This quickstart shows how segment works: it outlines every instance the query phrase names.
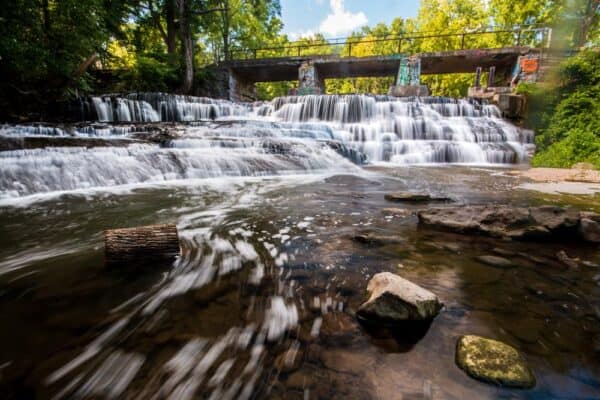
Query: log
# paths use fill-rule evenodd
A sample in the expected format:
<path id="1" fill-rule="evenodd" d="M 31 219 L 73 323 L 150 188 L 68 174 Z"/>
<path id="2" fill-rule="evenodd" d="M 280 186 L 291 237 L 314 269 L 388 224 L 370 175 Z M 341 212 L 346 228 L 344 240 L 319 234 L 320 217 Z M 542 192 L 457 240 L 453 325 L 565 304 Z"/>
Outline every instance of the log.
<path id="1" fill-rule="evenodd" d="M 173 224 L 163 224 L 129 228 L 115 229 L 104 231 L 105 249 L 105 265 L 111 265 L 161 259 L 166 259 L 171 258 L 179 254 L 180 250 L 177 227 Z"/>

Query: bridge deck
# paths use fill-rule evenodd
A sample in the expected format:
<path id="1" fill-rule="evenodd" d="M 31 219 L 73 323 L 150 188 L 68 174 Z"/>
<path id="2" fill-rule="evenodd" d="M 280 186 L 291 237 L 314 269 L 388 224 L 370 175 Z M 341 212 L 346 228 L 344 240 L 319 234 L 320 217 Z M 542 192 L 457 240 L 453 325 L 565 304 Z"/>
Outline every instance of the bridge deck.
<path id="1" fill-rule="evenodd" d="M 302 63 L 312 60 L 322 79 L 356 77 L 372 77 L 393 76 L 397 74 L 402 55 L 396 55 L 365 57 L 341 57 L 334 55 L 315 55 L 311 56 L 254 59 L 248 60 L 235 60 L 228 62 L 225 66 L 231 70 L 237 77 L 247 82 L 259 82 L 292 81 L 298 79 L 298 69 Z M 509 47 L 496 49 L 475 49 L 416 54 L 421 58 L 421 75 L 475 72 L 477 67 L 488 68 L 495 65 L 498 73 L 509 71 L 515 66 L 518 56 L 540 51 L 529 47 Z"/>

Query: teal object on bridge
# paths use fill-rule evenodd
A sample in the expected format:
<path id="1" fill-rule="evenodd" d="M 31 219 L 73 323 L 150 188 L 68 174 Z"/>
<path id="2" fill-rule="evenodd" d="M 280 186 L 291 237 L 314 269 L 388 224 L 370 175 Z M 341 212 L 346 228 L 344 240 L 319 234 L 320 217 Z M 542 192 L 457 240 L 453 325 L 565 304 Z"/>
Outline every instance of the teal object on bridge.
<path id="1" fill-rule="evenodd" d="M 420 81 L 421 63 L 419 58 L 403 58 L 400 62 L 398 77 L 396 84 L 403 86 L 415 86 L 420 85 Z"/>

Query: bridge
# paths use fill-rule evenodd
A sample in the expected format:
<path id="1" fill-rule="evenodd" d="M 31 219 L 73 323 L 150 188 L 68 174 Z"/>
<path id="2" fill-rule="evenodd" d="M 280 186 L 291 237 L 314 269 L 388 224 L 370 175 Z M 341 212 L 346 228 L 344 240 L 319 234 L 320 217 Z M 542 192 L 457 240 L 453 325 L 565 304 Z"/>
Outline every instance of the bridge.
<path id="1" fill-rule="evenodd" d="M 479 31 L 455 33 L 422 34 L 370 39 L 356 37 L 349 39 L 333 39 L 314 42 L 297 42 L 282 46 L 232 50 L 228 61 L 221 63 L 220 68 L 227 73 L 229 99 L 234 100 L 250 100 L 254 98 L 254 84 L 258 82 L 298 81 L 299 93 L 324 93 L 326 79 L 364 77 L 395 77 L 398 83 L 402 60 L 409 58 L 418 61 L 420 75 L 463 73 L 474 73 L 478 68 L 485 69 L 494 68 L 497 81 L 507 85 L 520 57 L 539 57 L 543 48 L 548 46 L 552 32 L 548 28 L 530 27 L 519 27 L 512 29 L 488 29 Z M 392 54 L 372 55 L 361 57 L 352 53 L 361 44 L 380 44 L 393 44 L 395 48 Z M 497 48 L 470 48 L 475 38 L 490 35 L 501 36 L 505 45 Z M 425 39 L 439 40 L 446 48 L 440 51 L 426 52 L 410 52 L 419 48 L 418 43 Z M 320 54 L 328 51 L 334 54 Z"/>

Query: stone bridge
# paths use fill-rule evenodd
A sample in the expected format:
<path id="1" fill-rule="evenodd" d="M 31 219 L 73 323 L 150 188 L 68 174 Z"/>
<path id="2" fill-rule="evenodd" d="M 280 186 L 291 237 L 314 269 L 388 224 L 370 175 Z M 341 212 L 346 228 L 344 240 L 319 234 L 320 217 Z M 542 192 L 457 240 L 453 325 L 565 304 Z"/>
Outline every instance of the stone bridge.
<path id="1" fill-rule="evenodd" d="M 314 55 L 304 56 L 234 60 L 221 64 L 220 68 L 227 76 L 229 99 L 237 101 L 255 100 L 254 84 L 258 82 L 298 81 L 299 93 L 324 93 L 324 80 L 335 78 L 372 77 L 398 77 L 401 60 L 407 56 L 394 55 L 363 57 L 342 57 L 334 55 Z M 420 75 L 462 73 L 474 73 L 478 68 L 487 69 L 494 66 L 497 79 L 508 85 L 513 71 L 521 56 L 539 56 L 541 49 L 518 46 L 492 49 L 470 49 L 416 54 L 410 58 L 420 60 Z"/>

